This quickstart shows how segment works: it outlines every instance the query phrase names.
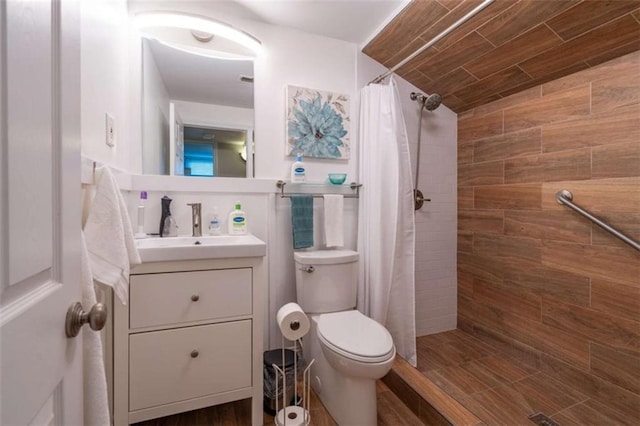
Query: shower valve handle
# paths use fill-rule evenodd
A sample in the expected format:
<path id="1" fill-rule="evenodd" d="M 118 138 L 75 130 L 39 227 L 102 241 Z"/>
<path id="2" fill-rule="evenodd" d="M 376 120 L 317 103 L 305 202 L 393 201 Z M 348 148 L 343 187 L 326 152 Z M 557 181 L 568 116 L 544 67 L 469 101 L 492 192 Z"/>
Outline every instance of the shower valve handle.
<path id="1" fill-rule="evenodd" d="M 419 189 L 414 189 L 414 210 L 418 210 L 422 207 L 424 202 L 431 202 L 431 198 L 424 198 L 423 194 L 422 193 Z"/>

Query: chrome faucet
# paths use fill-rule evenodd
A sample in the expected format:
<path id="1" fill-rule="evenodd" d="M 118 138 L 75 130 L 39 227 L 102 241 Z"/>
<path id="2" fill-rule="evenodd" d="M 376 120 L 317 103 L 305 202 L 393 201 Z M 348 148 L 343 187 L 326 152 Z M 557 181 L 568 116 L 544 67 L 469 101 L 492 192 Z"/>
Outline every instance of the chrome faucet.
<path id="1" fill-rule="evenodd" d="M 192 206 L 192 233 L 194 237 L 198 237 L 202 236 L 201 215 L 201 203 L 191 203 L 186 205 Z"/>

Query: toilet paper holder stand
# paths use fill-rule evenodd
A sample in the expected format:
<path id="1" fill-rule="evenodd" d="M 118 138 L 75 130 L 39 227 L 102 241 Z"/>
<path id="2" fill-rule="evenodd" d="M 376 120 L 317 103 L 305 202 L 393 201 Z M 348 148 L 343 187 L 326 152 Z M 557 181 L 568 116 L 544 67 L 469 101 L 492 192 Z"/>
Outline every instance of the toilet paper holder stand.
<path id="1" fill-rule="evenodd" d="M 312 359 L 302 373 L 302 407 L 299 406 L 298 381 L 298 344 L 302 347 L 301 339 L 293 340 L 294 346 L 285 349 L 285 337 L 282 337 L 282 368 L 275 364 L 271 364 L 275 371 L 276 395 L 276 414 L 274 420 L 275 426 L 308 426 L 310 422 L 310 372 L 315 359 Z M 294 405 L 287 405 L 291 401 L 287 401 L 287 380 L 285 362 L 285 350 L 287 349 L 293 350 L 294 356 Z M 281 398 L 278 398 L 279 392 L 280 375 L 282 378 L 282 385 L 283 389 Z M 281 406 L 277 401 L 281 399 Z"/>

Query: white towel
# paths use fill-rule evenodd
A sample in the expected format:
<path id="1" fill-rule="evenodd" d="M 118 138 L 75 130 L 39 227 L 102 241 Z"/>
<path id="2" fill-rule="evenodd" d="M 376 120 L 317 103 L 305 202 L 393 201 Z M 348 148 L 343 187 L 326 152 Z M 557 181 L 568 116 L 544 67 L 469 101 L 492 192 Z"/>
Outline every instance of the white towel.
<path id="1" fill-rule="evenodd" d="M 327 247 L 342 247 L 344 244 L 344 227 L 343 196 L 338 194 L 323 194 L 324 202 L 324 219 L 325 243 Z"/>
<path id="2" fill-rule="evenodd" d="M 89 256 L 91 271 L 95 280 L 113 288 L 115 294 L 123 304 L 127 303 L 128 295 L 130 266 L 141 263 L 138 251 L 136 247 L 130 220 L 124 201 L 116 182 L 107 165 L 96 169 L 96 190 L 84 230 Z"/>
<path id="3" fill-rule="evenodd" d="M 83 328 L 83 361 L 84 405 L 84 426 L 110 426 L 110 416 L 108 402 L 107 386 L 103 356 L 102 342 L 100 336 L 100 332 L 92 331 L 88 325 Z M 84 237 L 81 232 L 81 270 L 82 292 L 82 305 L 85 310 L 89 310 L 97 301 L 93 280 L 90 268 L 89 257 Z"/>

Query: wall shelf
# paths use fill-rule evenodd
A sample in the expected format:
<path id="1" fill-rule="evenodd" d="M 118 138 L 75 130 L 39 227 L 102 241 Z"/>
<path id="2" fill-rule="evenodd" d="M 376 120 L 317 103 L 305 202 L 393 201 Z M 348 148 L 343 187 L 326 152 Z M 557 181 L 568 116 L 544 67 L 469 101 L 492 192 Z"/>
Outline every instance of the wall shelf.
<path id="1" fill-rule="evenodd" d="M 289 198 L 294 194 L 309 194 L 316 198 L 321 198 L 325 194 L 337 194 L 344 195 L 345 198 L 359 198 L 360 188 L 364 185 L 354 182 L 347 184 L 337 185 L 324 182 L 313 182 L 295 183 L 278 180 L 276 183 L 281 198 Z M 285 192 L 285 187 L 291 191 L 289 193 Z"/>

